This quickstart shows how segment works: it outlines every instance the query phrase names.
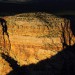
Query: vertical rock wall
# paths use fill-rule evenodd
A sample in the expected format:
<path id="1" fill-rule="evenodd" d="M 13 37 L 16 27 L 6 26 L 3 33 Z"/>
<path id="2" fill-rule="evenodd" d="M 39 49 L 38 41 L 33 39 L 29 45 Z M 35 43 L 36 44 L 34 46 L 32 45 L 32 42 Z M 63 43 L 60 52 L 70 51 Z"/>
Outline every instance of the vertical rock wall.
<path id="1" fill-rule="evenodd" d="M 68 20 L 64 18 L 58 17 L 51 14 L 46 13 L 42 13 L 38 12 L 39 13 L 25 13 L 17 15 L 5 17 L 4 18 L 7 22 L 7 30 L 9 37 L 5 34 L 3 36 L 2 31 L 3 33 L 2 28 L 0 24 L 0 46 L 3 50 L 4 52 L 9 54 L 10 56 L 16 60 L 17 60 L 19 65 L 28 65 L 32 63 L 36 63 L 42 60 L 49 58 L 57 53 L 67 46 L 69 45 L 73 45 L 74 44 L 74 40 L 70 27 L 70 20 Z"/>

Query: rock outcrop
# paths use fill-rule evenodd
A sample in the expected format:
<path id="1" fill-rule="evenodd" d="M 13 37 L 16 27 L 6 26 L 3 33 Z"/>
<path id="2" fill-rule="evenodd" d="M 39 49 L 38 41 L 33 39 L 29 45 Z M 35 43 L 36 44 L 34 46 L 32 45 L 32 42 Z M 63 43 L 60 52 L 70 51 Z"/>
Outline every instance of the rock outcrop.
<path id="1" fill-rule="evenodd" d="M 5 75 L 9 73 L 12 69 L 9 64 L 9 63 L 4 60 L 1 56 L 0 54 L 0 75 Z"/>
<path id="2" fill-rule="evenodd" d="M 40 61 L 51 57 L 52 56 L 53 56 L 63 49 L 64 48 L 69 45 L 73 45 L 74 43 L 74 35 L 73 37 L 72 32 L 70 28 L 70 20 L 69 20 L 65 18 L 58 17 L 51 14 L 38 12 L 39 13 L 25 13 L 12 16 L 8 16 L 3 18 L 7 21 L 7 30 L 8 36 L 5 32 L 3 36 L 3 33 L 2 27 L 0 24 L 0 46 L 2 50 L 2 52 L 7 53 L 18 62 L 19 65 L 28 65 L 34 63 L 36 63 Z"/>

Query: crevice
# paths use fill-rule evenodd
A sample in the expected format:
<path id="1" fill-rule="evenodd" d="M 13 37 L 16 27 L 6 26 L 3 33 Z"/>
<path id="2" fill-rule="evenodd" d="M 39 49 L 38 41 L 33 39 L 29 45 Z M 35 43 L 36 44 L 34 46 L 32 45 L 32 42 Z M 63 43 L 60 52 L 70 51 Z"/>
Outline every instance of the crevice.
<path id="1" fill-rule="evenodd" d="M 9 35 L 7 31 L 8 29 L 7 25 L 7 21 L 5 19 L 1 18 L 0 17 L 0 21 L 2 28 L 2 32 L 4 43 L 4 47 L 6 50 L 6 41 L 5 34 L 7 36 L 9 47 L 8 51 L 12 50 L 11 49 L 11 43 L 9 37 Z M 8 53 L 8 52 L 7 51 L 7 53 Z"/>

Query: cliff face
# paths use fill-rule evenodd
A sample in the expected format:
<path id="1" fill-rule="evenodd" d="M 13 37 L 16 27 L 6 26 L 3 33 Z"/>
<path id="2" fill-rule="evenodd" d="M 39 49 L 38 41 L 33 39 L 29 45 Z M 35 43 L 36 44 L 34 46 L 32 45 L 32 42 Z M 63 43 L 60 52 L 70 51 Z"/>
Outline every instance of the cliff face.
<path id="1" fill-rule="evenodd" d="M 2 50 L 2 52 L 7 53 L 18 62 L 19 65 L 28 65 L 34 63 L 36 63 L 42 60 L 49 58 L 54 55 L 56 54 L 68 45 L 73 45 L 74 43 L 74 38 L 71 31 L 70 26 L 70 20 L 68 20 L 64 18 L 57 17 L 51 14 L 46 13 L 42 13 L 38 12 L 39 13 L 25 13 L 17 15 L 5 17 L 4 18 L 7 22 L 7 32 L 4 32 L 4 36 L 3 33 L 2 27 L 0 24 L 0 46 Z"/>

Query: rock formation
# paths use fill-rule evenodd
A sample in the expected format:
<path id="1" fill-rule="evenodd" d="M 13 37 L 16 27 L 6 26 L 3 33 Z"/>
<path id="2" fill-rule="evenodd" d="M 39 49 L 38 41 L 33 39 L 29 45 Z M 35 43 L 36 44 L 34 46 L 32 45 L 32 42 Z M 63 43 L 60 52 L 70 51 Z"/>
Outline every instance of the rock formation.
<path id="1" fill-rule="evenodd" d="M 74 43 L 74 38 L 72 34 L 72 32 L 70 28 L 70 20 L 69 20 L 65 18 L 58 17 L 51 14 L 38 12 L 36 13 L 25 13 L 12 16 L 8 16 L 4 17 L 4 20 L 8 21 L 7 22 L 7 31 L 8 35 L 4 33 L 4 36 L 3 34 L 2 25 L 0 25 L 0 46 L 1 50 L 0 52 L 3 52 L 9 54 L 13 59 L 17 61 L 20 66 L 24 65 L 28 65 L 33 63 L 34 64 L 42 60 L 49 58 L 53 56 L 63 49 L 64 48 L 66 48 L 66 46 L 73 45 Z"/>

